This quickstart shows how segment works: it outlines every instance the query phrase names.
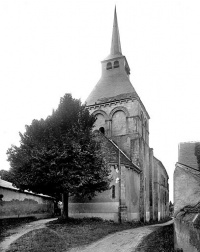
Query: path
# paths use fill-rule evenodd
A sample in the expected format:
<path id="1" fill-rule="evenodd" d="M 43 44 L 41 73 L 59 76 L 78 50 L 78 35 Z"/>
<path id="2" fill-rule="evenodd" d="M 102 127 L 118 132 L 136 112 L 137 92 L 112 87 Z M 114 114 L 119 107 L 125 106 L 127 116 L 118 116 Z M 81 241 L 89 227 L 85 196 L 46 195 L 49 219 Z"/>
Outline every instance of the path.
<path id="1" fill-rule="evenodd" d="M 147 226 L 126 230 L 109 235 L 102 239 L 88 246 L 77 248 L 73 248 L 68 252 L 107 252 L 135 252 L 137 247 L 141 242 L 145 236 L 156 230 L 158 227 L 163 226 L 169 225 L 173 223 L 173 220 L 162 224 L 158 224 Z M 44 228 L 46 223 L 56 219 L 54 218 L 52 219 L 46 219 L 35 221 L 17 228 L 13 230 L 13 234 L 5 239 L 0 245 L 0 252 L 6 252 L 12 242 L 13 242 L 23 235 L 27 233 L 36 229 Z"/>
<path id="2" fill-rule="evenodd" d="M 163 226 L 169 225 L 173 223 L 173 220 L 170 221 L 162 224 L 158 224 L 147 226 L 132 229 L 119 232 L 110 235 L 84 248 L 75 248 L 70 250 L 69 252 L 107 252 L 135 252 L 137 247 L 141 242 L 145 236 L 146 236 L 157 229 L 158 227 Z"/>
<path id="3" fill-rule="evenodd" d="M 50 222 L 51 221 L 58 219 L 56 218 L 52 218 L 50 219 L 44 219 L 35 221 L 19 227 L 9 231 L 8 229 L 8 232 L 12 232 L 12 234 L 6 238 L 5 239 L 4 241 L 0 243 L 0 252 L 5 252 L 8 248 L 12 242 L 13 242 L 23 235 L 27 233 L 36 229 L 44 228 L 46 223 Z"/>

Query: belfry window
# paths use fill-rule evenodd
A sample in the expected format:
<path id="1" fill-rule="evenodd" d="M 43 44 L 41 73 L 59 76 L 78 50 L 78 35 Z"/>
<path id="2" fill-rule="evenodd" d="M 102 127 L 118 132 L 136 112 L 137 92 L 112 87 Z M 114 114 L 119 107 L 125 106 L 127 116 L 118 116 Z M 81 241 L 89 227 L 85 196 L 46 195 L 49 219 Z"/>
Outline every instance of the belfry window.
<path id="1" fill-rule="evenodd" d="M 110 62 L 108 62 L 106 66 L 106 68 L 107 70 L 112 69 L 112 63 Z"/>
<path id="2" fill-rule="evenodd" d="M 119 61 L 114 61 L 114 68 L 118 68 L 119 66 Z"/>

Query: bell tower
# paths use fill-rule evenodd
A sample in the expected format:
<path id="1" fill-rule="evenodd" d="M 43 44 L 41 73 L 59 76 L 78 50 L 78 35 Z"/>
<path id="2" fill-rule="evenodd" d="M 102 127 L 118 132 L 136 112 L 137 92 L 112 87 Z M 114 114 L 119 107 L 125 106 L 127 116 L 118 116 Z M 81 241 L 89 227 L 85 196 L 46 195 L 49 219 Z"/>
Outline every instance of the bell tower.
<path id="1" fill-rule="evenodd" d="M 95 128 L 101 131 L 107 137 L 116 143 L 119 147 L 132 161 L 134 163 L 141 168 L 142 172 L 140 184 L 140 209 L 141 219 L 146 219 L 146 215 L 145 212 L 149 212 L 147 201 L 149 201 L 149 120 L 150 118 L 141 100 L 130 81 L 130 68 L 127 59 L 122 53 L 118 24 L 116 8 L 115 6 L 111 46 L 110 54 L 101 62 L 102 68 L 102 73 L 100 79 L 86 100 L 87 106 L 91 113 L 95 115 L 97 119 L 95 123 Z"/>
<path id="2" fill-rule="evenodd" d="M 143 138 L 147 145 L 149 142 L 149 137 L 148 124 L 149 116 L 144 106 L 130 81 L 130 68 L 126 58 L 122 53 L 116 8 L 115 6 L 110 54 L 101 62 L 102 68 L 102 74 L 100 79 L 86 100 L 87 105 L 91 113 L 95 114 L 97 118 L 95 129 L 99 129 L 103 133 L 109 138 L 113 139 L 129 157 L 136 161 L 136 153 L 131 145 L 131 140 L 137 138 Z"/>

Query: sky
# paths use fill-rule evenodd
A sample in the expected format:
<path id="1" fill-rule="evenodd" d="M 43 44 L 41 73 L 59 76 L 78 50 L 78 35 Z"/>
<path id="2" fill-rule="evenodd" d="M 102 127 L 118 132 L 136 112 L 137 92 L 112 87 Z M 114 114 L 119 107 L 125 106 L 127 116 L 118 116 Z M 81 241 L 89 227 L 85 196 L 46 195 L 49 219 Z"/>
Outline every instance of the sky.
<path id="1" fill-rule="evenodd" d="M 58 105 L 60 99 L 66 93 L 71 93 L 74 98 L 80 98 L 83 103 L 101 76 L 101 62 L 110 52 L 114 10 L 116 4 L 122 52 L 127 58 L 131 71 L 130 80 L 140 97 L 150 116 L 150 147 L 154 149 L 154 155 L 162 161 L 169 175 L 170 193 L 170 200 L 173 200 L 173 173 L 178 157 L 178 146 L 179 142 L 200 140 L 199 97 L 200 73 L 200 0 L 192 0 L 85 0 L 0 0 L 0 113 L 1 117 L 0 130 L 0 169 L 9 169 L 6 152 L 12 144 L 19 145 L 19 132 L 25 132 L 25 125 L 30 125 L 33 119 L 47 118 Z"/>

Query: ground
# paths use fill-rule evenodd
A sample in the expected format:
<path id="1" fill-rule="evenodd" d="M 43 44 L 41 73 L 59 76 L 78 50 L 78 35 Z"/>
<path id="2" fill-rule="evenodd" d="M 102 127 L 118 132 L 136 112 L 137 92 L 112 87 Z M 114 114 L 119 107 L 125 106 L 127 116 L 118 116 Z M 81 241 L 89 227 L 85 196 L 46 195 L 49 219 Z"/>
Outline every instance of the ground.
<path id="1" fill-rule="evenodd" d="M 168 228 L 172 222 L 165 224 L 144 226 L 136 227 L 139 225 L 127 223 L 122 225 L 111 222 L 94 219 L 92 220 L 78 220 L 66 224 L 55 221 L 48 224 L 45 224 L 52 220 L 41 220 L 32 222 L 13 230 L 14 234 L 9 235 L 0 245 L 0 251 L 3 252 L 20 252 L 60 252 L 64 251 L 75 252 L 101 252 L 105 251 L 114 252 L 121 251 L 132 252 L 136 251 L 139 252 L 162 251 L 174 251 L 172 250 L 154 250 L 147 250 L 148 248 L 152 249 L 153 242 L 155 246 L 158 247 L 158 241 L 161 240 L 159 236 L 162 232 L 164 228 Z M 153 241 L 151 239 L 153 234 Z M 173 229 L 171 233 L 173 234 Z"/>

